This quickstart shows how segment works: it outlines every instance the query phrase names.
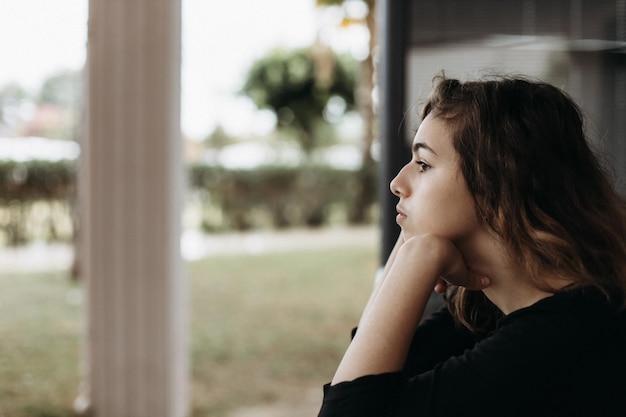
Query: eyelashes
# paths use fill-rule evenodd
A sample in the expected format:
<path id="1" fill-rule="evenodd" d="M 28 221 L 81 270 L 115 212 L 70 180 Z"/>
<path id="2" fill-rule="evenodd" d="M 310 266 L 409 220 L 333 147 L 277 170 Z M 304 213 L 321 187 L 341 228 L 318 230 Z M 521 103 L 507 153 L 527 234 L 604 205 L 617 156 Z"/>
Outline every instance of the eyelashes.
<path id="1" fill-rule="evenodd" d="M 431 168 L 431 167 L 429 164 L 422 160 L 419 160 L 415 162 L 417 164 L 419 168 L 418 168 L 420 173 L 426 172 L 427 170 Z"/>

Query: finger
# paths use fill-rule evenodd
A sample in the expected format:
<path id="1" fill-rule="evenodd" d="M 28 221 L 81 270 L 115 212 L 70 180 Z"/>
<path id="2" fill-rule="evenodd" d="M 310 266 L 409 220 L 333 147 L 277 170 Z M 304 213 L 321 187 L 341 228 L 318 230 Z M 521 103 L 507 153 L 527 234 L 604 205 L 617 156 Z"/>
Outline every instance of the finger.
<path id="1" fill-rule="evenodd" d="M 443 281 L 441 281 L 436 284 L 434 288 L 434 291 L 440 294 L 446 293 L 445 292 L 447 288 L 447 283 L 446 283 Z"/>
<path id="2" fill-rule="evenodd" d="M 488 287 L 491 283 L 490 278 L 483 276 L 474 276 L 470 275 L 469 279 L 467 281 L 463 286 L 468 289 L 473 291 L 477 291 L 482 290 Z"/>
<path id="3" fill-rule="evenodd" d="M 449 285 L 449 284 L 445 279 L 441 278 L 439 278 L 436 283 L 434 287 L 434 291 L 440 294 L 442 294 L 446 292 Z"/>

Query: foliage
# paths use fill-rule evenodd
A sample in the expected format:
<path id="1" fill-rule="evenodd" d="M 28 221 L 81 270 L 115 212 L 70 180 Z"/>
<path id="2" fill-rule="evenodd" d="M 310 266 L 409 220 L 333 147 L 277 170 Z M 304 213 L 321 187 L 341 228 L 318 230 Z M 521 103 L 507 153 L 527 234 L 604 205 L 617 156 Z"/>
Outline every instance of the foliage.
<path id="1" fill-rule="evenodd" d="M 26 162 L 0 161 L 0 230 L 3 234 L 4 242 L 13 246 L 26 243 L 38 236 L 44 235 L 48 240 L 72 240 L 72 212 L 71 207 L 75 192 L 76 161 L 30 161 Z"/>
<path id="2" fill-rule="evenodd" d="M 319 6 L 332 6 L 339 5 L 343 4 L 345 0 L 316 0 L 316 5 Z"/>
<path id="3" fill-rule="evenodd" d="M 204 142 L 208 148 L 219 149 L 231 145 L 237 142 L 237 137 L 230 135 L 219 125 L 212 133 L 205 138 Z"/>
<path id="4" fill-rule="evenodd" d="M 38 101 L 39 104 L 52 104 L 69 109 L 77 107 L 77 104 L 81 102 L 82 92 L 81 71 L 64 70 L 49 77 L 44 81 L 39 92 Z"/>
<path id="5" fill-rule="evenodd" d="M 316 6 L 320 7 L 337 6 L 342 6 L 350 2 L 360 2 L 364 3 L 368 6 L 370 13 L 374 10 L 375 5 L 376 1 L 374 0 L 316 0 Z M 350 16 L 345 16 L 346 19 L 350 20 Z"/>
<path id="6" fill-rule="evenodd" d="M 267 55 L 254 62 L 247 75 L 241 92 L 250 97 L 257 107 L 271 109 L 276 115 L 279 122 L 279 128 L 292 128 L 298 130 L 300 143 L 305 153 L 309 155 L 321 139 L 314 134 L 316 125 L 324 122 L 324 114 L 330 100 L 342 101 L 345 106 L 344 112 L 354 107 L 354 94 L 356 82 L 357 62 L 347 55 L 338 55 L 328 48 L 321 45 L 317 45 L 310 48 L 290 50 L 278 49 L 272 51 Z"/>
<path id="7" fill-rule="evenodd" d="M 21 121 L 21 108 L 29 99 L 29 95 L 27 91 L 17 83 L 10 83 L 0 87 L 0 133 L 9 132 L 17 127 Z"/>
<path id="8" fill-rule="evenodd" d="M 341 27 L 348 27 L 355 24 L 365 26 L 369 33 L 369 55 L 360 63 L 357 93 L 355 99 L 355 105 L 364 123 L 362 142 L 362 169 L 359 175 L 361 182 L 360 188 L 363 192 L 355 194 L 355 207 L 363 207 L 368 199 L 367 190 L 373 187 L 376 181 L 373 169 L 375 163 L 371 151 L 376 135 L 376 118 L 372 96 L 374 89 L 374 79 L 375 75 L 374 66 L 373 52 L 376 47 L 376 23 L 375 14 L 376 0 L 316 0 L 316 6 L 321 7 L 341 6 L 343 17 L 341 23 Z M 353 216 L 355 222 L 361 222 L 365 219 L 366 213 L 357 211 Z M 364 16 L 362 7 L 349 7 L 356 4 L 367 6 Z"/>
<path id="9" fill-rule="evenodd" d="M 0 161 L 0 199 L 7 201 L 17 200 L 24 201 L 42 199 L 65 199 L 74 195 L 74 185 L 76 170 L 76 162 L 67 160 L 55 161 L 48 161 L 35 160 L 26 162 L 8 161 Z"/>
<path id="10" fill-rule="evenodd" d="M 220 167 L 204 165 L 193 165 L 188 168 L 190 199 L 199 202 L 201 214 L 200 227 L 207 231 L 243 230 L 257 228 L 282 228 L 298 226 L 319 226 L 332 223 L 357 224 L 371 222 L 376 205 L 375 165 L 370 170 L 350 171 L 315 165 L 307 165 L 300 167 L 264 167 L 253 170 L 229 170 Z M 2 241 L 11 245 L 23 244 L 43 234 L 50 240 L 71 240 L 73 235 L 73 208 L 75 192 L 76 161 L 32 161 L 26 162 L 0 161 L 0 232 L 4 235 Z M 34 221 L 35 213 L 44 218 Z M 363 181 L 363 175 L 367 175 L 367 181 Z"/>
<path id="11" fill-rule="evenodd" d="M 49 138 L 77 140 L 78 138 L 82 109 L 83 84 L 82 71 L 63 70 L 49 77 L 44 81 L 38 93 L 37 102 L 38 107 L 36 117 L 25 126 L 25 133 L 32 136 L 41 136 Z"/>
<path id="12" fill-rule="evenodd" d="M 292 226 L 319 226 L 330 223 L 334 214 L 340 213 L 346 223 L 352 223 L 353 213 L 360 210 L 371 211 L 376 204 L 376 188 L 368 190 L 369 200 L 365 202 L 365 207 L 354 207 L 355 201 L 354 197 L 360 190 L 361 183 L 358 172 L 313 165 L 295 168 L 279 167 L 267 167 L 254 170 L 231 171 L 222 168 L 200 165 L 190 167 L 190 187 L 201 197 L 203 210 L 203 227 L 207 230 L 233 229 L 242 230 L 267 226 L 281 228 Z"/>
<path id="13" fill-rule="evenodd" d="M 81 116 L 83 89 L 82 71 L 63 70 L 45 79 L 38 91 L 30 92 L 17 83 L 10 83 L 0 87 L 0 135 L 7 136 L 41 136 L 49 138 L 76 140 Z"/>

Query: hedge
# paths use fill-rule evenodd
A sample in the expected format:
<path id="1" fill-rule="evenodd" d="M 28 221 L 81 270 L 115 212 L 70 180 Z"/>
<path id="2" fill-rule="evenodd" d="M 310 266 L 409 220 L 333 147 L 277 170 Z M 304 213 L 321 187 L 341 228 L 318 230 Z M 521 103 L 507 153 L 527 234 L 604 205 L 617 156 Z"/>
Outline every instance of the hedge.
<path id="1" fill-rule="evenodd" d="M 373 172 L 341 170 L 322 166 L 304 166 L 295 168 L 273 167 L 236 171 L 202 165 L 195 165 L 190 167 L 189 187 L 201 196 L 203 210 L 217 211 L 218 215 L 205 215 L 203 219 L 203 227 L 208 230 L 225 228 L 242 230 L 267 225 L 278 228 L 294 226 L 321 226 L 335 219 L 349 223 L 360 223 L 371 220 L 371 214 L 376 202 L 375 180 Z M 364 203 L 359 203 L 363 194 L 367 197 Z"/>
<path id="2" fill-rule="evenodd" d="M 375 166 L 368 170 L 355 171 L 336 169 L 324 166 L 311 165 L 296 167 L 264 167 L 253 170 L 229 170 L 219 167 L 198 164 L 188 166 L 189 203 L 200 207 L 200 227 L 207 231 L 243 230 L 264 227 L 283 228 L 297 226 L 320 226 L 332 222 L 361 223 L 373 220 L 376 203 Z M 68 224 L 73 225 L 73 203 L 76 186 L 76 161 L 32 161 L 26 162 L 0 161 L 0 231 L 4 236 L 4 243 L 19 244 L 30 240 L 42 232 L 29 231 L 29 225 L 33 224 L 34 207 L 43 203 L 57 206 L 55 215 L 50 211 L 48 223 L 58 222 L 59 210 L 70 219 Z M 60 237 L 53 224 L 47 239 L 72 238 L 72 231 Z"/>
<path id="3" fill-rule="evenodd" d="M 73 238 L 74 221 L 73 198 L 75 194 L 75 187 L 76 165 L 74 161 L 63 160 L 54 162 L 44 161 L 30 161 L 26 162 L 6 161 L 0 161 L 0 230 L 2 234 L 0 241 L 13 246 L 26 243 L 35 238 L 43 238 L 47 240 L 69 240 Z"/>
<path id="4" fill-rule="evenodd" d="M 75 192 L 76 163 L 74 161 L 63 160 L 54 162 L 42 161 L 29 161 L 25 162 L 7 161 L 0 161 L 0 198 L 6 201 L 22 201 L 67 199 L 72 197 Z"/>

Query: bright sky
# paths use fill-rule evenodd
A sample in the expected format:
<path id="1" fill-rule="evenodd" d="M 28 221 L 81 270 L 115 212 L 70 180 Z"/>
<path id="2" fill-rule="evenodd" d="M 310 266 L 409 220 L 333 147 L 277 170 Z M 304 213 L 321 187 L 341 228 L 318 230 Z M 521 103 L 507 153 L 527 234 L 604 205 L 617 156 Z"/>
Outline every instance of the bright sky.
<path id="1" fill-rule="evenodd" d="M 235 134 L 268 127 L 267 117 L 259 116 L 247 102 L 234 94 L 241 86 L 243 75 L 253 60 L 276 46 L 292 47 L 310 45 L 315 38 L 318 28 L 329 19 L 315 12 L 315 0 L 183 0 L 182 128 L 185 134 L 195 139 L 202 139 L 219 123 Z M 79 69 L 85 63 L 86 49 L 88 0 L 2 0 L 0 4 L 0 53 L 2 57 L 0 68 L 0 86 L 15 81 L 31 90 L 37 90 L 44 79 L 62 69 Z"/>

